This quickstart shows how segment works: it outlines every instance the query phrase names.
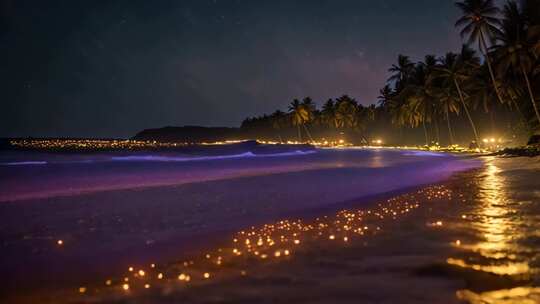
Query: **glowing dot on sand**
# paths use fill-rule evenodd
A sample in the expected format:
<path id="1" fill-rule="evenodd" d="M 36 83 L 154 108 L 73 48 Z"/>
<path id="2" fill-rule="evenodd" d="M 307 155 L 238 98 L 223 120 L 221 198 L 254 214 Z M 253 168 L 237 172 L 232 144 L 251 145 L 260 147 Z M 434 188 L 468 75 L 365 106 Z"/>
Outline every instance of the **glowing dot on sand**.
<path id="1" fill-rule="evenodd" d="M 274 256 L 276 257 L 280 257 L 281 256 L 281 252 L 279 251 L 275 251 Z"/>
<path id="2" fill-rule="evenodd" d="M 348 241 L 348 237 L 344 237 L 343 239 L 345 243 L 346 242 Z"/>
<path id="3" fill-rule="evenodd" d="M 290 253 L 290 251 L 288 250 L 284 250 L 284 255 L 289 255 Z"/>
<path id="4" fill-rule="evenodd" d="M 456 240 L 455 243 L 458 247 L 459 246 L 461 245 L 461 241 L 460 240 Z"/>
<path id="5" fill-rule="evenodd" d="M 185 274 L 181 273 L 178 277 L 179 280 L 185 280 L 186 276 Z"/>
<path id="6" fill-rule="evenodd" d="M 294 239 L 294 244 L 299 244 L 300 242 L 300 240 L 296 239 L 295 241 Z"/>
<path id="7" fill-rule="evenodd" d="M 150 285 L 149 284 L 145 284 L 144 287 L 146 289 L 150 288 Z"/>
<path id="8" fill-rule="evenodd" d="M 189 280 L 191 279 L 189 275 L 186 275 L 185 280 L 187 282 L 191 281 Z"/>
<path id="9" fill-rule="evenodd" d="M 203 274 L 204 279 L 205 278 L 206 279 L 210 278 L 210 273 L 206 272 Z"/>
<path id="10" fill-rule="evenodd" d="M 130 287 L 129 284 L 123 284 L 122 287 L 122 289 L 126 291 L 129 290 Z"/>
<path id="11" fill-rule="evenodd" d="M 159 279 L 163 279 L 163 274 L 161 273 L 159 273 L 157 277 Z"/>
<path id="12" fill-rule="evenodd" d="M 109 278 L 109 280 L 106 280 L 105 283 L 108 287 L 109 286 L 113 283 L 112 282 Z"/>
<path id="13" fill-rule="evenodd" d="M 468 217 L 464 214 L 465 215 L 461 215 L 462 218 L 465 219 Z"/>
<path id="14" fill-rule="evenodd" d="M 441 221 L 437 221 L 435 224 L 438 226 L 442 226 L 443 224 L 443 222 Z"/>
<path id="15" fill-rule="evenodd" d="M 330 240 L 334 240 L 335 238 L 335 236 L 334 235 L 330 235 L 329 238 Z"/>
<path id="16" fill-rule="evenodd" d="M 79 287 L 79 292 L 81 293 L 85 293 L 86 291 L 86 287 Z"/>

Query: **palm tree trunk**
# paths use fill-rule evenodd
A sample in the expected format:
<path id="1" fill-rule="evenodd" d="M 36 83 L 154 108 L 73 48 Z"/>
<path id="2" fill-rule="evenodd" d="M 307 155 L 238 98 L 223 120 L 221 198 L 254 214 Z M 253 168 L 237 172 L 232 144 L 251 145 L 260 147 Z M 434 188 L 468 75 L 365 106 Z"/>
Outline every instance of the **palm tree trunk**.
<path id="1" fill-rule="evenodd" d="M 302 124 L 306 132 L 306 133 L 308 136 L 311 142 L 314 142 L 312 137 L 306 125 L 304 124 Z"/>
<path id="2" fill-rule="evenodd" d="M 449 135 L 449 138 L 450 146 L 452 146 L 454 141 L 451 126 L 449 112 L 448 110 L 445 111 L 447 123 Z"/>
<path id="3" fill-rule="evenodd" d="M 439 120 L 438 117 L 435 121 L 435 125 L 436 139 L 438 146 L 440 143 L 440 133 L 439 124 Z"/>
<path id="4" fill-rule="evenodd" d="M 516 101 L 515 98 L 511 97 L 510 96 L 512 103 L 517 110 L 520 116 L 520 118 L 523 122 L 527 131 L 530 132 L 529 125 L 527 119 Z"/>
<path id="5" fill-rule="evenodd" d="M 478 144 L 478 147 L 480 143 L 479 138 L 476 127 L 469 112 L 465 102 L 460 88 L 458 83 L 456 79 L 454 77 L 454 83 L 458 92 L 460 99 L 461 102 L 464 108 L 465 112 L 473 130 L 477 146 Z"/>
<path id="6" fill-rule="evenodd" d="M 301 125 L 297 124 L 298 140 L 301 144 L 302 141 L 301 134 L 300 126 Z"/>
<path id="7" fill-rule="evenodd" d="M 521 65 L 521 70 L 525 79 L 526 82 L 529 95 L 531 101 L 537 118 L 539 123 L 540 123 L 540 114 L 536 104 L 535 100 L 530 84 L 527 73 L 526 72 L 522 64 Z"/>
<path id="8" fill-rule="evenodd" d="M 484 36 L 483 32 L 480 28 L 480 37 L 481 45 L 480 49 L 487 63 L 489 72 L 490 73 L 490 77 L 492 81 L 496 95 L 498 99 L 501 104 L 505 104 L 504 103 L 502 99 L 498 88 L 496 84 L 495 78 L 492 67 L 490 58 L 487 51 L 487 47 Z"/>
<path id="9" fill-rule="evenodd" d="M 426 128 L 424 119 L 423 118 L 422 122 L 425 138 L 426 146 L 429 146 L 429 142 L 427 130 Z"/>

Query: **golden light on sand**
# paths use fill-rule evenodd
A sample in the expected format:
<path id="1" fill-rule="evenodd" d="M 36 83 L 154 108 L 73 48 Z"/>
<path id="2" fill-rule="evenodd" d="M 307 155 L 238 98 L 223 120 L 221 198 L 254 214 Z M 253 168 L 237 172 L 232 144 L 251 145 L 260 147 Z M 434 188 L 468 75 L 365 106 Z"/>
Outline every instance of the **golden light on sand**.
<path id="1" fill-rule="evenodd" d="M 209 279 L 210 277 L 210 273 L 206 272 L 203 274 L 203 276 L 205 279 Z"/>
<path id="2" fill-rule="evenodd" d="M 125 291 L 129 290 L 130 287 L 129 284 L 125 283 L 122 285 L 122 289 Z"/>

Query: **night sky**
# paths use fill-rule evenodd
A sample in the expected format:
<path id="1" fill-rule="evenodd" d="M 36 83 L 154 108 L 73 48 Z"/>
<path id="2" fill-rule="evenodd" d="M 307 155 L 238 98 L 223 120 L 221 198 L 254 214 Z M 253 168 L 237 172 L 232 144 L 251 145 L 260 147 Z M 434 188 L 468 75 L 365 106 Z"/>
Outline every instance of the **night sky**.
<path id="1" fill-rule="evenodd" d="M 440 54 L 460 47 L 460 37 L 453 25 L 459 13 L 451 0 L 432 0 L 268 1 L 240 0 L 148 1 L 53 1 L 1 0 L 0 73 L 1 88 L 0 136 L 129 137 L 141 129 L 171 125 L 238 126 L 245 117 L 287 108 L 287 104 L 295 97 L 311 96 L 319 105 L 327 99 L 346 93 L 365 104 L 374 103 L 379 89 L 388 77 L 387 70 L 400 52 L 409 55 L 417 61 L 427 53 Z"/>

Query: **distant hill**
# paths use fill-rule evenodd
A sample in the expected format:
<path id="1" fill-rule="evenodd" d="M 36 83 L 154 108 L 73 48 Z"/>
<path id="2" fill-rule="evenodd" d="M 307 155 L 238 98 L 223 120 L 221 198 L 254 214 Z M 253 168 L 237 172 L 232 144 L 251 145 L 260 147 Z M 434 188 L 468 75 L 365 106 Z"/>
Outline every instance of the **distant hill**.
<path id="1" fill-rule="evenodd" d="M 173 141 L 182 142 L 196 143 L 203 142 L 212 142 L 219 141 L 244 139 L 240 128 L 218 127 L 185 126 L 181 127 L 175 127 L 167 126 L 167 127 L 151 129 L 146 129 L 136 134 L 132 139 L 139 140 Z"/>

